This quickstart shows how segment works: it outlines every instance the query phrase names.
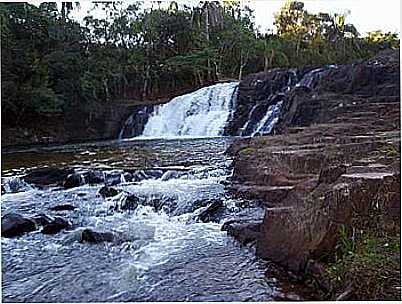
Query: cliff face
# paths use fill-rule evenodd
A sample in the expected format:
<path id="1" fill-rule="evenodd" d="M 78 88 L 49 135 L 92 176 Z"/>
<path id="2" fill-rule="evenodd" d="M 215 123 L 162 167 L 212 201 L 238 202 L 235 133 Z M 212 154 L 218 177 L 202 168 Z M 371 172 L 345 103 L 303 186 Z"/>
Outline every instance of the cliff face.
<path id="1" fill-rule="evenodd" d="M 265 216 L 258 226 L 254 220 L 250 218 L 250 225 L 257 233 L 253 235 L 259 256 L 276 262 L 301 275 L 312 274 L 320 277 L 324 273 L 316 264 L 332 262 L 340 247 L 340 231 L 346 231 L 346 238 L 350 239 L 355 232 L 374 228 L 394 236 L 400 235 L 400 84 L 399 51 L 387 51 L 372 59 L 331 69 L 322 74 L 314 89 L 294 88 L 284 102 L 280 118 L 275 131 L 278 135 L 236 140 L 228 152 L 234 155 L 234 173 L 230 190 L 240 196 L 260 199 L 265 209 Z M 233 235 L 243 240 L 248 229 L 242 220 L 243 230 Z"/>

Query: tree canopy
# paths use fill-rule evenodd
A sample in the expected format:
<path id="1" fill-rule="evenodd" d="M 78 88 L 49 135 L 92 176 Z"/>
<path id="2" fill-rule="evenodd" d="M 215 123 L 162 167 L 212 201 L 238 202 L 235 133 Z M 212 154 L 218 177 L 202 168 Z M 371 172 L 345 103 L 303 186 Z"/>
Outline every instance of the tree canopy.
<path id="1" fill-rule="evenodd" d="M 45 2 L 38 6 L 25 3 L 0 3 L 1 31 L 2 114 L 7 116 L 7 122 L 18 124 L 22 118 L 32 115 L 60 115 L 73 108 L 89 114 L 103 104 L 124 100 L 153 99 L 176 93 L 187 88 L 194 88 L 227 78 L 238 79 L 248 74 L 276 67 L 295 67 L 312 64 L 344 63 L 369 56 L 381 49 L 399 47 L 399 36 L 393 33 L 372 32 L 366 38 L 361 38 L 356 28 L 346 22 L 347 15 L 313 14 L 306 11 L 302 2 L 286 1 L 283 7 L 275 16 L 276 32 L 262 33 L 256 27 L 252 11 L 247 7 L 242 7 L 239 1 L 200 1 L 196 7 L 180 6 L 172 0 L 165 8 L 143 8 L 139 2 L 128 6 L 118 1 L 95 2 L 96 9 L 103 11 L 103 18 L 87 15 L 81 23 L 70 17 L 70 11 L 80 4 L 66 1 L 59 8 L 55 2 Z"/>

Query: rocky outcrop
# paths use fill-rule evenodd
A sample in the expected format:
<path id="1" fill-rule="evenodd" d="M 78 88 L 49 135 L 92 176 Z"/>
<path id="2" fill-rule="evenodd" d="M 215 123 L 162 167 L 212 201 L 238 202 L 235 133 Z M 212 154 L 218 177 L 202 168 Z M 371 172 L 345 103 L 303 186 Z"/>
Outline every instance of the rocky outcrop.
<path id="1" fill-rule="evenodd" d="M 9 238 L 19 236 L 25 233 L 30 232 L 36 230 L 35 221 L 27 217 L 18 214 L 10 213 L 4 215 L 1 220 L 1 233 L 3 237 Z"/>
<path id="2" fill-rule="evenodd" d="M 259 199 L 264 202 L 265 214 L 262 222 L 252 218 L 240 225 L 227 226 L 232 235 L 243 242 L 255 240 L 258 255 L 282 265 L 296 273 L 304 275 L 312 269 L 315 261 L 328 261 L 333 259 L 339 240 L 339 230 L 354 231 L 361 221 L 370 221 L 373 213 L 382 215 L 377 229 L 400 229 L 400 124 L 399 51 L 386 51 L 371 59 L 325 71 L 312 89 L 297 87 L 292 90 L 284 103 L 275 136 L 266 136 L 250 139 L 238 139 L 227 152 L 234 156 L 234 171 L 232 183 L 227 190 L 241 197 Z"/>
<path id="3" fill-rule="evenodd" d="M 67 178 L 67 176 L 74 173 L 74 169 L 70 168 L 55 168 L 49 167 L 51 168 L 45 168 L 35 169 L 31 171 L 23 177 L 23 180 L 31 184 L 40 186 L 49 185 L 62 185 L 63 181 Z"/>
<path id="4" fill-rule="evenodd" d="M 50 222 L 45 224 L 41 232 L 44 234 L 55 234 L 61 231 L 62 230 L 70 227 L 70 223 L 66 220 L 62 218 L 58 217 L 53 218 Z"/>

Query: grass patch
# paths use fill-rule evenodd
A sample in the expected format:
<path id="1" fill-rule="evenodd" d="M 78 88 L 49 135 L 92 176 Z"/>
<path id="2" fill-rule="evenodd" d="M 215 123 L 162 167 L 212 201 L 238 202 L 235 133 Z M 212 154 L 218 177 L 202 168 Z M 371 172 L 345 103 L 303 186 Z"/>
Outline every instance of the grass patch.
<path id="1" fill-rule="evenodd" d="M 256 150 L 255 148 L 249 147 L 245 147 L 241 149 L 240 148 L 239 153 L 246 154 L 251 154 L 255 152 Z"/>
<path id="2" fill-rule="evenodd" d="M 392 236 L 379 236 L 373 231 L 364 232 L 357 236 L 355 240 L 348 238 L 345 230 L 341 227 L 339 247 L 341 253 L 337 255 L 334 262 L 327 264 L 326 271 L 326 275 L 334 287 L 334 293 L 340 293 L 347 286 L 352 286 L 353 290 L 353 294 L 351 300 L 401 300 L 400 240 L 400 234 Z"/>

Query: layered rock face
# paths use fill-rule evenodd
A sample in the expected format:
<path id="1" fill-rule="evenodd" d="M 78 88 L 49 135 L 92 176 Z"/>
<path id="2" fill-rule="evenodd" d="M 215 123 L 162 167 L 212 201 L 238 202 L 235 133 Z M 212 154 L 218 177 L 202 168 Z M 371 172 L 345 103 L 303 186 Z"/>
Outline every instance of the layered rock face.
<path id="1" fill-rule="evenodd" d="M 358 222 L 369 220 L 369 215 L 374 213 L 382 215 L 378 228 L 400 231 L 400 72 L 398 51 L 386 51 L 372 59 L 331 69 L 322 74 L 314 89 L 295 87 L 284 102 L 276 133 L 281 135 L 236 140 L 228 152 L 234 154 L 234 171 L 231 190 L 244 197 L 261 199 L 265 205 L 265 216 L 256 228 L 256 221 L 250 221 L 250 229 L 258 232 L 255 236 L 258 255 L 278 263 L 299 274 L 303 274 L 308 271 L 312 261 L 327 261 L 333 257 L 339 237 L 339 229 L 344 226 L 351 231 L 358 226 Z M 240 239 L 246 237 L 237 231 L 234 236 Z"/>

